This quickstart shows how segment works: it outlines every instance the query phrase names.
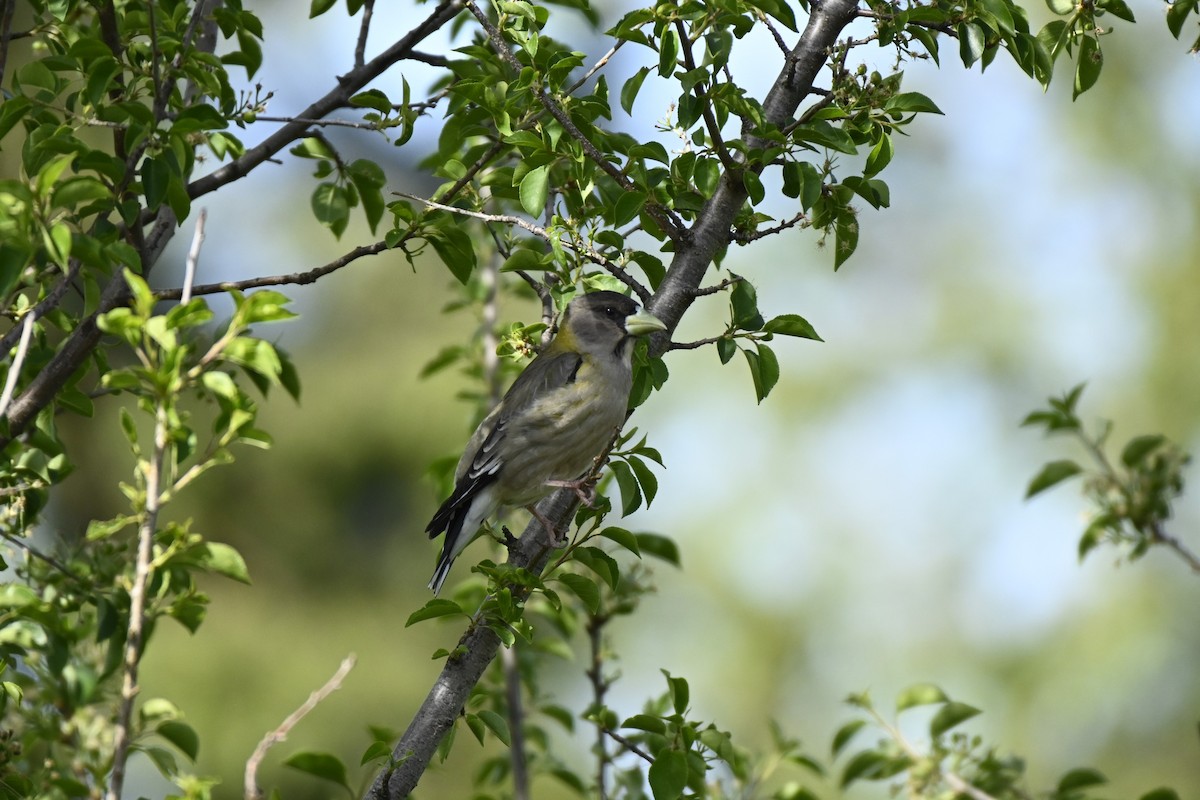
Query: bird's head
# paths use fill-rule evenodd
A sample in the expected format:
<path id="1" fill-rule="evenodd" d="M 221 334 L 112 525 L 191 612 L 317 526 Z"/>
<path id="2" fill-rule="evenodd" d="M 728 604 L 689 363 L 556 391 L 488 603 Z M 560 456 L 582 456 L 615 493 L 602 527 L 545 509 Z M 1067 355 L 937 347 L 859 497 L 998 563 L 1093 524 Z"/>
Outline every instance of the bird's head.
<path id="1" fill-rule="evenodd" d="M 594 353 L 612 352 L 618 355 L 626 353 L 633 338 L 666 329 L 666 325 L 656 317 L 645 311 L 632 299 L 613 291 L 600 291 L 576 297 L 567 307 L 557 335 L 560 345 L 566 345 L 579 352 Z"/>

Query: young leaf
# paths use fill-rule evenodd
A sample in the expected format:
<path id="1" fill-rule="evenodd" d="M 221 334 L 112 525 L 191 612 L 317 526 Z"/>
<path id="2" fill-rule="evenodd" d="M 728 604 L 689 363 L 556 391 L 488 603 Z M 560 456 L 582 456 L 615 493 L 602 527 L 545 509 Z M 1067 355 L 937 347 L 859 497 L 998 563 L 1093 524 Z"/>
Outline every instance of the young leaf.
<path id="1" fill-rule="evenodd" d="M 1025 499 L 1028 499 L 1049 488 L 1082 472 L 1082 468 L 1072 460 L 1057 460 L 1046 464 L 1042 469 L 1032 480 L 1027 488 Z"/>
<path id="2" fill-rule="evenodd" d="M 462 608 L 455 602 L 446 599 L 432 598 L 424 606 L 411 614 L 405 624 L 406 628 L 418 622 L 448 615 L 465 614 Z"/>
<path id="3" fill-rule="evenodd" d="M 1165 443 L 1166 439 L 1161 435 L 1143 435 L 1134 438 L 1127 443 L 1122 452 L 1121 459 L 1126 466 L 1132 467 L 1140 463 L 1151 453 Z"/>
<path id="4" fill-rule="evenodd" d="M 865 726 L 866 721 L 861 719 L 851 721 L 840 727 L 833 738 L 831 746 L 831 753 L 835 757 L 839 754 L 855 735 L 857 732 Z"/>
<path id="5" fill-rule="evenodd" d="M 345 765 L 335 756 L 327 753 L 309 752 L 301 752 L 291 756 L 283 762 L 285 765 L 314 776 L 336 783 L 350 791 Z"/>
<path id="6" fill-rule="evenodd" d="M 1075 791 L 1105 784 L 1108 782 L 1105 776 L 1097 770 L 1089 768 L 1078 768 L 1070 771 L 1061 778 L 1057 787 L 1057 794 L 1064 796 Z"/>
<path id="7" fill-rule="evenodd" d="M 960 702 L 950 701 L 945 704 L 934 716 L 930 723 L 930 735 L 935 738 L 971 718 L 981 713 L 981 710 Z"/>
<path id="8" fill-rule="evenodd" d="M 926 683 L 910 686 L 903 690 L 899 695 L 896 702 L 896 707 L 898 712 L 917 706 L 935 704 L 947 702 L 949 699 L 941 689 L 933 684 Z"/>
<path id="9" fill-rule="evenodd" d="M 676 750 L 662 750 L 656 756 L 648 771 L 648 779 L 655 800 L 677 800 L 682 794 L 687 784 L 688 769 L 686 753 Z"/>
<path id="10" fill-rule="evenodd" d="M 521 179 L 519 187 L 519 197 L 522 207 L 531 217 L 539 218 L 545 211 L 545 207 L 548 195 L 548 180 L 549 166 L 541 166 L 531 170 Z"/>
<path id="11" fill-rule="evenodd" d="M 794 314 L 784 314 L 771 319 L 764 325 L 763 330 L 774 334 L 804 338 L 817 341 L 824 341 L 817 333 L 811 324 L 801 316 Z"/>

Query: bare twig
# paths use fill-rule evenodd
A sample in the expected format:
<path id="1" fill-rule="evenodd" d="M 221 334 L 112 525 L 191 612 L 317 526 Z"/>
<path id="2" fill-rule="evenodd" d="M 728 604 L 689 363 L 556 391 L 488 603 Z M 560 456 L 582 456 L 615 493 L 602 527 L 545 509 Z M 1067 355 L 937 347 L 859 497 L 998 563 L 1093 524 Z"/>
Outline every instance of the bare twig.
<path id="1" fill-rule="evenodd" d="M 0 417 L 4 416 L 12 399 L 23 362 L 27 354 L 36 316 L 31 310 L 26 315 L 20 329 L 20 339 L 6 378 L 2 393 L 0 393 Z"/>
<path id="2" fill-rule="evenodd" d="M 603 674 L 603 629 L 610 617 L 598 615 L 589 618 L 587 629 L 590 648 L 590 665 L 586 672 L 592 687 L 592 702 L 595 709 L 603 709 L 605 697 L 612 683 Z M 598 800 L 607 800 L 608 795 L 607 782 L 607 773 L 612 760 L 607 748 L 604 724 L 597 724 L 596 731 L 597 775 L 596 775 Z"/>
<path id="3" fill-rule="evenodd" d="M 389 249 L 386 242 L 380 241 L 375 243 L 358 247 L 324 265 L 300 272 L 268 276 L 262 276 L 243 280 L 197 285 L 192 290 L 192 295 L 204 295 L 237 290 L 242 291 L 246 289 L 293 284 L 300 285 L 310 284 L 322 277 L 349 265 L 360 258 L 381 253 Z M 182 297 L 183 288 L 172 288 L 155 291 L 155 297 L 159 299 L 178 299 Z"/>
<path id="4" fill-rule="evenodd" d="M 42 552 L 28 543 L 6 531 L 0 530 L 0 536 L 22 550 L 29 556 L 37 558 L 74 581 L 79 581 L 78 577 L 60 561 Z M 11 487 L 15 489 L 26 490 L 33 487 L 26 486 L 24 487 Z M 12 489 L 5 489 L 4 493 L 12 493 Z"/>
<path id="5" fill-rule="evenodd" d="M 198 215 L 190 248 L 185 261 L 185 275 L 180 299 L 181 305 L 190 302 L 201 248 L 205 235 L 205 227 L 207 216 L 207 209 L 201 208 Z"/>
<path id="6" fill-rule="evenodd" d="M 432 200 L 401 192 L 393 192 L 398 196 L 424 204 L 430 208 L 482 220 L 488 222 L 512 225 L 522 228 L 548 243 L 553 243 L 553 238 L 547 230 L 521 217 L 505 214 L 490 214 L 448 205 Z M 648 290 L 644 287 L 624 269 L 593 249 L 579 242 L 562 240 L 562 244 L 569 247 L 600 266 L 634 291 L 644 303 L 648 302 L 651 296 Z"/>
<path id="7" fill-rule="evenodd" d="M 339 78 L 336 86 L 297 115 L 297 120 L 322 119 L 336 109 L 345 107 L 352 96 L 394 64 L 411 56 L 416 46 L 455 17 L 463 9 L 458 0 L 442 0 L 427 18 L 379 55 Z M 203 177 L 191 182 L 188 187 L 189 196 L 193 199 L 200 197 L 244 176 L 297 139 L 305 135 L 309 127 L 308 123 L 297 121 L 285 125 L 258 145 L 245 151 L 242 156 Z"/>
<path id="8" fill-rule="evenodd" d="M 728 338 L 727 334 L 689 342 L 670 342 L 667 349 L 670 351 L 679 350 L 689 350 L 696 349 L 713 344 L 722 339 Z"/>
<path id="9" fill-rule="evenodd" d="M 0 11 L 0 82 L 2 84 L 6 69 L 9 45 L 14 36 L 11 29 L 13 16 L 15 11 L 16 0 L 3 0 L 3 5 Z"/>
<path id="10" fill-rule="evenodd" d="M 573 94 L 580 88 L 597 72 L 604 67 L 620 48 L 624 45 L 627 40 L 623 39 L 619 39 L 582 77 L 565 90 L 565 94 L 569 95 Z"/>
<path id="11" fill-rule="evenodd" d="M 1150 529 L 1151 540 L 1165 546 L 1173 551 L 1195 572 L 1200 574 L 1200 558 L 1193 552 L 1179 539 L 1166 531 L 1160 521 L 1155 521 Z"/>
<path id="12" fill-rule="evenodd" d="M 123 673 L 117 722 L 114 737 L 113 762 L 106 800 L 121 800 L 126 764 L 132 739 L 132 717 L 134 702 L 139 691 L 138 672 L 142 650 L 145 620 L 146 592 L 152 571 L 152 554 L 160 503 L 160 482 L 162 477 L 168 444 L 168 412 L 165 401 L 160 399 L 156 406 L 153 455 L 145 469 L 145 507 L 138 533 L 138 541 L 133 584 L 130 591 L 130 608 L 123 659 Z"/>
<path id="13" fill-rule="evenodd" d="M 257 785 L 257 771 L 267 752 L 272 746 L 283 741 L 294 727 L 323 700 L 341 687 L 343 681 L 355 664 L 356 658 L 354 654 L 350 654 L 343 660 L 335 673 L 323 686 L 311 693 L 307 700 L 287 717 L 278 727 L 265 735 L 260 741 L 246 763 L 244 775 L 244 800 L 259 800 L 263 796 Z"/>
<path id="14" fill-rule="evenodd" d="M 731 234 L 732 238 L 740 244 L 744 245 L 764 237 L 776 234 L 797 226 L 806 227 L 810 224 L 808 216 L 803 213 L 797 213 L 791 218 L 771 227 L 757 230 L 747 233 L 741 233 Z"/>
<path id="15" fill-rule="evenodd" d="M 713 105 L 705 96 L 705 92 L 699 81 L 693 88 L 693 93 L 701 105 L 703 119 L 715 152 L 724 167 L 728 169 L 734 166 L 733 159 L 724 141 L 715 115 L 712 109 Z M 684 60 L 685 68 L 689 71 L 695 70 L 696 66 L 691 47 L 691 40 L 687 33 L 686 27 L 682 19 L 676 18 L 675 26 L 681 45 L 681 53 Z"/>
<path id="16" fill-rule="evenodd" d="M 640 757 L 647 762 L 653 764 L 654 758 L 642 750 L 634 743 L 620 734 L 605 727 L 604 734 L 620 744 L 627 750 Z"/>
<path id="17" fill-rule="evenodd" d="M 735 275 L 722 281 L 714 286 L 699 288 L 692 290 L 692 296 L 697 297 L 707 296 L 718 293 L 744 280 L 741 276 Z"/>
<path id="18" fill-rule="evenodd" d="M 314 127 L 342 127 L 363 130 L 375 131 L 380 127 L 377 123 L 329 118 L 322 119 L 299 117 L 256 115 L 255 119 L 260 122 L 281 123 L 290 125 L 295 124 Z"/>
<path id="19" fill-rule="evenodd" d="M 362 7 L 363 13 L 363 18 L 361 22 L 360 29 L 355 49 L 354 64 L 356 69 L 362 67 L 365 62 L 365 55 L 366 45 L 373 16 L 374 0 L 365 0 Z"/>

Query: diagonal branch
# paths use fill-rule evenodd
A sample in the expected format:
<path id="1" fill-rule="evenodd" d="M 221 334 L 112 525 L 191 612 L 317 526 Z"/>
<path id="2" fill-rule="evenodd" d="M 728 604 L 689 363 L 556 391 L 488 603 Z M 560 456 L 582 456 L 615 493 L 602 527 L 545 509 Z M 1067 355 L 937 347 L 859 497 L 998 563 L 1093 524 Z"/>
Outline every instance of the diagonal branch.
<path id="1" fill-rule="evenodd" d="M 291 143 L 305 135 L 309 127 L 308 123 L 299 120 L 320 119 L 337 109 L 348 105 L 350 98 L 394 64 L 411 56 L 418 44 L 452 20 L 462 8 L 458 0 L 443 0 L 426 19 L 381 54 L 339 78 L 338 85 L 298 114 L 297 120 L 286 124 L 258 145 L 248 150 L 240 157 L 209 174 L 190 183 L 187 192 L 192 199 L 196 199 L 244 176 L 279 152 Z"/>
<path id="2" fill-rule="evenodd" d="M 365 796 L 366 800 L 395 800 L 410 796 L 442 739 L 456 722 L 472 690 L 499 649 L 501 641 L 487 625 L 474 625 L 465 633 L 393 751 L 393 764 L 379 774 Z M 682 316 L 697 296 L 697 291 L 711 263 L 729 241 L 732 223 L 747 197 L 738 168 L 725 171 L 714 195 L 704 206 L 690 231 L 677 230 L 676 255 L 668 272 L 651 301 L 649 310 L 665 322 L 669 329 L 656 336 L 652 353 L 661 356 Z M 805 29 L 780 72 L 763 105 L 766 121 L 780 128 L 792 119 L 802 100 L 811 92 L 813 82 L 841 31 L 853 20 L 857 0 L 825 0 L 811 5 L 812 11 Z M 535 518 L 509 550 L 508 563 L 540 576 L 551 553 L 541 524 Z M 560 490 L 540 503 L 537 510 L 553 524 L 565 524 L 579 502 L 572 491 Z M 750 131 L 743 132 L 751 149 L 762 148 L 766 143 Z M 495 29 L 469 0 L 468 5 L 486 28 Z M 506 60 L 507 46 L 492 39 Z M 760 166 L 741 164 L 741 168 L 762 170 Z M 555 104 L 546 97 L 547 109 Z"/>

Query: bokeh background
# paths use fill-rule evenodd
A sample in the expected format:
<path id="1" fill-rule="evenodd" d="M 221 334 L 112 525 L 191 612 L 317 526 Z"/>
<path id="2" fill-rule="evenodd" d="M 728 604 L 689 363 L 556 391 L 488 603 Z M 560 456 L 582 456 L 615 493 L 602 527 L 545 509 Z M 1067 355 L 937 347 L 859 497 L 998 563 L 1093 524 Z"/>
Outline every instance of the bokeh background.
<path id="1" fill-rule="evenodd" d="M 827 341 L 777 341 L 783 380 L 760 407 L 741 358 L 723 367 L 711 349 L 670 354 L 671 381 L 634 418 L 667 460 L 656 502 L 623 524 L 676 538 L 684 569 L 656 566 L 657 589 L 640 613 L 612 627 L 622 675 L 610 698 L 622 714 L 664 690 L 660 667 L 691 681 L 694 716 L 714 720 L 748 747 L 767 747 L 771 719 L 821 754 L 849 712 L 844 696 L 868 689 L 884 709 L 901 687 L 927 680 L 986 711 L 969 728 L 1028 760 L 1032 788 L 1048 788 L 1070 766 L 1102 765 L 1119 799 L 1166 784 L 1200 797 L 1200 578 L 1165 552 L 1130 566 L 1105 549 L 1079 564 L 1075 550 L 1085 507 L 1074 486 L 1023 502 L 1024 485 L 1044 461 L 1078 453 L 1017 424 L 1046 398 L 1085 380 L 1084 418 L 1117 420 L 1115 440 L 1160 431 L 1196 451 L 1200 422 L 1200 64 L 1166 30 L 1161 2 L 1134 0 L 1138 21 L 1103 39 L 1106 60 L 1100 84 L 1073 104 L 1067 63 L 1045 94 L 1002 53 L 985 73 L 964 71 L 947 42 L 941 69 L 927 61 L 908 65 L 904 88 L 928 93 L 946 113 L 917 120 L 886 173 L 894 208 L 862 211 L 860 249 L 838 273 L 813 232 L 792 231 L 731 252 L 725 266 L 755 282 L 764 314 L 801 313 Z M 241 770 L 253 747 L 353 652 L 359 661 L 344 686 L 273 750 L 259 776 L 291 797 L 338 797 L 338 789 L 295 780 L 279 761 L 301 748 L 333 751 L 354 765 L 368 742 L 367 724 L 404 728 L 441 666 L 429 654 L 456 641 L 458 626 L 403 623 L 423 602 L 436 551 L 421 532 L 438 499 L 424 472 L 434 458 L 457 455 L 469 431 L 470 406 L 454 398 L 469 382 L 452 371 L 421 381 L 419 370 L 441 347 L 463 341 L 477 325 L 469 314 L 440 311 L 455 294 L 444 266 L 388 254 L 354 264 L 310 287 L 286 289 L 303 317 L 265 332 L 290 351 L 304 381 L 301 402 L 273 397 L 260 418 L 277 443 L 270 453 L 246 451 L 181 497 L 170 512 L 245 553 L 254 586 L 212 580 L 210 618 L 196 636 L 164 624 L 144 668 L 145 696 L 167 695 L 202 735 L 198 773 L 222 777 L 218 797 L 241 797 Z M 209 214 L 200 281 L 290 272 L 314 267 L 373 237 L 358 223 L 338 243 L 307 211 L 311 163 L 286 159 L 201 202 Z M 306 2 L 247 2 L 266 22 L 265 65 L 255 81 L 274 93 L 267 114 L 294 115 L 350 64 L 358 24 L 336 11 L 310 22 Z M 73 432 L 78 463 L 52 518 L 67 533 L 122 506 L 113 476 L 129 473 L 113 405 L 100 402 L 96 421 Z M 415 166 L 439 130 L 435 117 L 402 149 L 333 129 L 328 134 L 349 156 L 370 155 L 387 165 L 391 189 L 429 194 L 433 185 Z M 467 797 L 471 765 L 491 751 L 461 736 L 449 763 L 430 769 L 419 790 L 424 797 Z M 582 710 L 589 696 L 581 657 L 556 667 L 549 685 L 563 705 Z M 650 79 L 624 127 L 641 135 L 668 114 L 669 93 Z M 429 11 L 402 2 L 377 8 L 373 53 Z M 676 338 L 698 338 L 722 331 L 724 298 L 699 301 Z M 1179 505 L 1173 532 L 1200 549 L 1200 501 L 1193 491 Z M 741 70 L 774 75 L 776 50 L 743 42 L 735 58 Z M 159 286 L 177 284 L 191 227 L 187 222 L 155 277 Z M 608 74 L 611 88 L 653 56 L 628 46 Z M 141 769 L 129 795 L 160 796 L 169 789 Z M 590 734 L 561 746 L 562 757 L 583 763 Z M 578 25 L 564 31 L 600 54 L 606 46 Z M 476 543 L 450 577 L 459 581 L 487 546 Z M 534 319 L 533 306 L 511 302 L 504 319 Z M 403 73 L 417 91 L 430 79 L 418 66 Z M 536 797 L 567 796 L 560 786 L 538 783 Z M 624 6 L 595 4 L 609 25 Z M 264 123 L 245 133 L 250 144 L 272 129 Z"/>

